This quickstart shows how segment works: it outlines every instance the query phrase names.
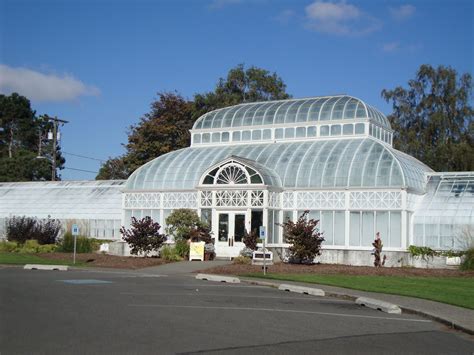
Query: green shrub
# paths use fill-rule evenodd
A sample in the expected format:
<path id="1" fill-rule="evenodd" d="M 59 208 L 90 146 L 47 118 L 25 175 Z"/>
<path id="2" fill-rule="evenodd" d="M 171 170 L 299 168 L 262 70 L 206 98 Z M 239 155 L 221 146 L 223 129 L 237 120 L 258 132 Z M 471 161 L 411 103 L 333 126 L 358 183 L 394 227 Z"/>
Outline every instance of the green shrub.
<path id="1" fill-rule="evenodd" d="M 52 253 L 56 251 L 57 247 L 57 245 L 55 244 L 43 244 L 45 245 L 40 245 L 38 249 L 38 253 Z"/>
<path id="2" fill-rule="evenodd" d="M 251 264 L 251 258 L 245 256 L 239 255 L 241 256 L 238 256 L 233 259 L 233 263 L 236 264 L 248 265 Z"/>
<path id="3" fill-rule="evenodd" d="M 166 245 L 167 246 L 163 246 L 160 251 L 160 257 L 165 260 L 168 261 L 178 261 L 182 260 L 182 257 L 177 253 L 176 248 Z"/>
<path id="4" fill-rule="evenodd" d="M 40 246 L 37 240 L 26 240 L 20 250 L 21 253 L 37 253 L 39 249 Z"/>
<path id="5" fill-rule="evenodd" d="M 91 239 L 84 236 L 77 236 L 76 247 L 76 253 L 91 253 L 93 250 L 94 241 Z M 57 251 L 64 252 L 74 252 L 74 236 L 69 232 L 63 236 L 58 246 Z"/>
<path id="6" fill-rule="evenodd" d="M 461 262 L 460 269 L 463 270 L 474 270 L 474 247 L 471 248 L 465 251 L 462 263 Z"/>
<path id="7" fill-rule="evenodd" d="M 186 240 L 183 240 L 181 239 L 176 241 L 175 249 L 177 254 L 184 259 L 188 257 L 189 255 L 189 253 L 190 247 Z"/>
<path id="8" fill-rule="evenodd" d="M 15 242 L 5 241 L 1 241 L 0 244 L 0 252 L 17 252 L 18 250 L 18 244 Z"/>

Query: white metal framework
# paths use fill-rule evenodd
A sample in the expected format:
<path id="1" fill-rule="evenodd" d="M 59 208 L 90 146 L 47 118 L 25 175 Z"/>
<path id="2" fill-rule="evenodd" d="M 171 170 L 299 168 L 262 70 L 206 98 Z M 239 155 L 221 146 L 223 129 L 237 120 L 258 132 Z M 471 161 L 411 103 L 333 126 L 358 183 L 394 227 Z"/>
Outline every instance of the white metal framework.
<path id="1" fill-rule="evenodd" d="M 245 222 L 245 228 L 249 230 L 262 225 L 266 227 L 268 245 L 286 247 L 279 224 L 288 219 L 295 219 L 305 211 L 309 211 L 309 217 L 320 220 L 319 226 L 325 237 L 324 248 L 370 250 L 375 231 L 381 232 L 386 250 L 405 250 L 409 244 L 428 245 L 433 239 L 428 215 L 434 210 L 431 195 L 426 193 L 435 182 L 437 175 L 426 165 L 392 147 L 393 132 L 386 117 L 377 110 L 358 99 L 348 96 L 335 96 L 241 104 L 207 113 L 197 120 L 191 132 L 192 142 L 191 147 L 166 154 L 137 169 L 127 181 L 124 191 L 124 217 L 151 215 L 164 224 L 167 215 L 175 208 L 193 208 L 211 225 L 215 236 L 222 234 L 219 228 L 233 221 Z M 450 182 L 450 187 L 458 204 L 455 223 L 473 223 L 472 206 L 458 201 L 471 201 L 471 172 L 468 178 L 456 176 L 457 182 Z M 438 219 L 436 247 L 443 248 L 446 244 L 443 238 L 448 231 Z M 225 253 L 226 245 L 220 243 L 219 250 Z M 237 226 L 229 226 L 226 233 L 236 230 Z M 425 206 L 426 214 L 420 213 L 420 206 Z M 234 237 L 224 233 L 226 242 Z M 453 238 L 453 228 L 449 237 Z"/>

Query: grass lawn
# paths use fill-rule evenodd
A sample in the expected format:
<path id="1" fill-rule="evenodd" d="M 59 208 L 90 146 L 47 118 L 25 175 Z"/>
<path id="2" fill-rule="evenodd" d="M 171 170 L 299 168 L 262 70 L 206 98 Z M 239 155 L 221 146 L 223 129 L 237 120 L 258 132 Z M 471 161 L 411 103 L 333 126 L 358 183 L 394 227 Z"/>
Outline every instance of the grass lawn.
<path id="1" fill-rule="evenodd" d="M 30 264 L 56 265 L 73 265 L 72 258 L 68 260 L 52 260 L 40 257 L 33 254 L 13 253 L 4 252 L 0 252 L 0 264 L 15 264 L 19 265 Z M 75 266 L 79 266 L 83 264 L 82 262 L 76 261 Z"/>
<path id="2" fill-rule="evenodd" d="M 470 277 L 410 277 L 388 276 L 323 275 L 305 274 L 267 274 L 266 278 L 271 279 L 321 284 L 374 292 L 393 294 L 422 298 L 468 308 L 474 309 L 474 279 Z M 264 276 L 260 273 L 244 274 L 243 276 L 263 278 Z"/>

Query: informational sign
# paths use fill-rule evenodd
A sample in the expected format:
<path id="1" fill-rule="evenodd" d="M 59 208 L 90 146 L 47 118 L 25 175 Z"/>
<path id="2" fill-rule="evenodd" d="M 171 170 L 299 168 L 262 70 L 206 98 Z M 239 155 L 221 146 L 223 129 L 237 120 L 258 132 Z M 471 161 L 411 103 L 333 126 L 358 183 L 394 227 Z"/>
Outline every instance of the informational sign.
<path id="1" fill-rule="evenodd" d="M 79 226 L 77 224 L 73 224 L 72 227 L 72 235 L 74 236 L 78 236 L 79 234 Z"/>
<path id="2" fill-rule="evenodd" d="M 204 261 L 204 247 L 205 243 L 203 242 L 191 242 L 190 245 L 189 260 L 199 260 Z"/>
<path id="3" fill-rule="evenodd" d="M 264 226 L 260 226 L 259 229 L 259 235 L 260 239 L 264 240 L 265 239 L 265 235 L 266 233 L 265 228 Z"/>

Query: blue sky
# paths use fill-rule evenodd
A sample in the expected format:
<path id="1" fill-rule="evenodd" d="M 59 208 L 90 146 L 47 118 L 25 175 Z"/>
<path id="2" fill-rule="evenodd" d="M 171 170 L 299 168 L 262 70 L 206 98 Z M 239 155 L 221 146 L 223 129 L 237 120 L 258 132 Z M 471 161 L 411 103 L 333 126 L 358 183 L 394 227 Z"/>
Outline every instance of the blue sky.
<path id="1" fill-rule="evenodd" d="M 62 130 L 62 148 L 65 152 L 103 159 L 123 154 L 127 129 L 146 113 L 157 92 L 174 90 L 191 99 L 194 93 L 212 90 L 219 77 L 225 76 L 229 69 L 240 63 L 261 67 L 278 73 L 287 85 L 287 91 L 295 97 L 303 97 L 344 93 L 358 97 L 388 114 L 391 108 L 380 96 L 381 89 L 406 85 L 421 64 L 450 65 L 460 73 L 474 73 L 474 5 L 472 1 L 331 1 L 208 0 L 196 1 L 103 0 L 0 0 L 0 93 L 8 94 L 15 91 L 28 97 L 38 114 L 48 113 L 70 121 Z M 99 162 L 66 155 L 67 167 L 95 171 L 99 169 Z M 93 179 L 95 174 L 63 169 L 62 179 Z"/>

